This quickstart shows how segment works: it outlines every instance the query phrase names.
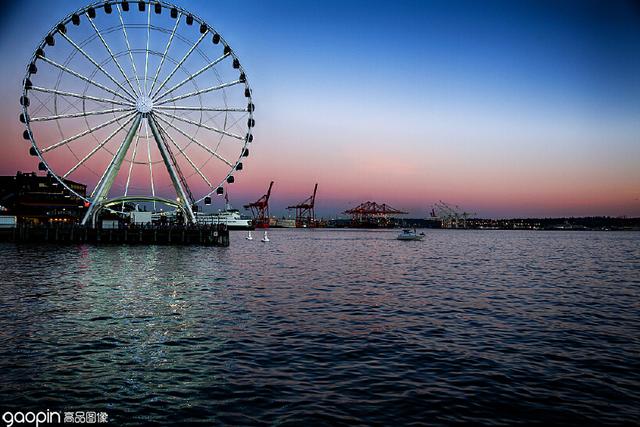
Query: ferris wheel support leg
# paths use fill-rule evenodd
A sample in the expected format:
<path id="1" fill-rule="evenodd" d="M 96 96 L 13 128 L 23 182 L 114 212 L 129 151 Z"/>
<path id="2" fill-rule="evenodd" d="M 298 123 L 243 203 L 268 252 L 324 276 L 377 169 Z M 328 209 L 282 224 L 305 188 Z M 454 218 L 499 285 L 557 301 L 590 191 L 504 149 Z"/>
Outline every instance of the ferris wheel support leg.
<path id="1" fill-rule="evenodd" d="M 155 139 L 163 160 L 168 171 L 180 203 L 182 205 L 190 223 L 196 224 L 196 219 L 190 204 L 190 200 L 187 196 L 183 187 L 178 177 L 174 166 L 171 161 L 164 141 L 157 126 L 154 118 L 152 115 L 148 115 L 147 119 L 153 135 Z"/>
<path id="2" fill-rule="evenodd" d="M 94 213 L 107 197 L 133 139 L 136 134 L 142 118 L 142 114 L 138 114 L 133 121 L 133 123 L 126 136 L 104 174 L 101 180 L 97 185 L 92 202 L 87 210 L 81 224 L 85 225 L 91 218 L 92 226 L 95 226 L 95 220 Z"/>

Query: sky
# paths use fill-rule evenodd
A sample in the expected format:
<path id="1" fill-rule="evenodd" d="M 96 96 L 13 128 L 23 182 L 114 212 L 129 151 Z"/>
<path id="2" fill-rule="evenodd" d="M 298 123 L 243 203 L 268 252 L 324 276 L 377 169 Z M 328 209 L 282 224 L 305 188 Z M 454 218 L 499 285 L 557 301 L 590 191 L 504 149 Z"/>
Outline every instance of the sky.
<path id="1" fill-rule="evenodd" d="M 252 85 L 256 124 L 252 153 L 228 190 L 231 202 L 238 207 L 263 195 L 271 180 L 275 181 L 271 202 L 271 214 L 286 215 L 285 207 L 306 199 L 318 182 L 317 214 L 328 218 L 370 199 L 409 212 L 411 217 L 426 217 L 432 204 L 440 199 L 486 218 L 608 215 L 640 216 L 640 3 L 629 1 L 248 1 L 175 1 L 178 5 L 197 13 L 225 37 L 240 57 Z M 72 0 L 7 2 L 0 20 L 0 130 L 0 175 L 38 168 L 21 136 L 24 127 L 18 122 L 20 89 L 25 68 L 38 42 L 53 24 L 86 2 Z"/>

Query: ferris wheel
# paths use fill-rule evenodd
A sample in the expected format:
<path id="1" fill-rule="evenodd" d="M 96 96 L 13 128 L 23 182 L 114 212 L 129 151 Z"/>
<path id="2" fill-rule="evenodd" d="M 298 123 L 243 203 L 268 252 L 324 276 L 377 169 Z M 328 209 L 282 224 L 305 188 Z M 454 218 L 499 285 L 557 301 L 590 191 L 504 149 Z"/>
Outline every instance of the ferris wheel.
<path id="1" fill-rule="evenodd" d="M 245 71 L 234 51 L 216 30 L 194 14 L 164 1 L 133 1 L 117 0 L 91 4 L 69 15 L 51 28 L 36 49 L 28 65 L 23 84 L 20 120 L 26 127 L 23 137 L 31 143 L 30 154 L 39 158 L 39 169 L 52 175 L 71 193 L 83 200 L 87 211 L 81 223 L 90 223 L 101 209 L 115 207 L 129 201 L 158 203 L 180 209 L 189 222 L 195 222 L 194 206 L 199 203 L 211 204 L 211 195 L 224 193 L 223 186 L 234 182 L 234 173 L 243 169 L 242 159 L 248 156 L 254 124 L 252 94 Z M 76 182 L 87 184 L 85 195 Z"/>

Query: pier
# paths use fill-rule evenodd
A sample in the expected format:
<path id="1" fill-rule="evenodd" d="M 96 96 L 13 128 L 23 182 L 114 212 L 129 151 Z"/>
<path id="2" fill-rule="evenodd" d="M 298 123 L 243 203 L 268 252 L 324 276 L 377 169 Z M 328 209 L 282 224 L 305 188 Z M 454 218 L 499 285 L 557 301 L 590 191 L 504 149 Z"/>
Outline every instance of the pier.
<path id="1" fill-rule="evenodd" d="M 61 224 L 49 225 L 37 225 L 19 224 L 14 228 L 0 228 L 0 242 L 73 244 L 82 243 L 106 245 L 113 244 L 144 245 L 195 245 L 229 247 L 229 232 L 227 227 L 223 224 L 208 226 L 182 226 L 178 225 L 164 226 L 134 226 L 109 229 L 84 227 L 86 226 Z"/>

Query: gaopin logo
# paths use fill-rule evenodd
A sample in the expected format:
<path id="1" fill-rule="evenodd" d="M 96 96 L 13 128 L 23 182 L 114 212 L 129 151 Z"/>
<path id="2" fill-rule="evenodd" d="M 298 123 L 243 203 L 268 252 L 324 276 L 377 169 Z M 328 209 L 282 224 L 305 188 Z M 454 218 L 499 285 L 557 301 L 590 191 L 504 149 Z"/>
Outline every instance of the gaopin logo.
<path id="1" fill-rule="evenodd" d="M 11 427 L 15 424 L 25 424 L 38 426 L 41 424 L 61 423 L 61 412 L 53 412 L 48 410 L 45 412 L 11 412 L 8 411 L 3 414 L 2 420 L 6 423 L 6 427 Z"/>
<path id="2" fill-rule="evenodd" d="M 66 423 L 81 424 L 109 423 L 109 417 L 106 412 L 84 411 L 67 412 L 57 411 L 52 411 L 48 410 L 45 412 L 12 412 L 8 411 L 3 414 L 2 418 L 6 427 L 12 427 L 15 425 L 34 425 L 38 427 L 41 425 Z"/>

